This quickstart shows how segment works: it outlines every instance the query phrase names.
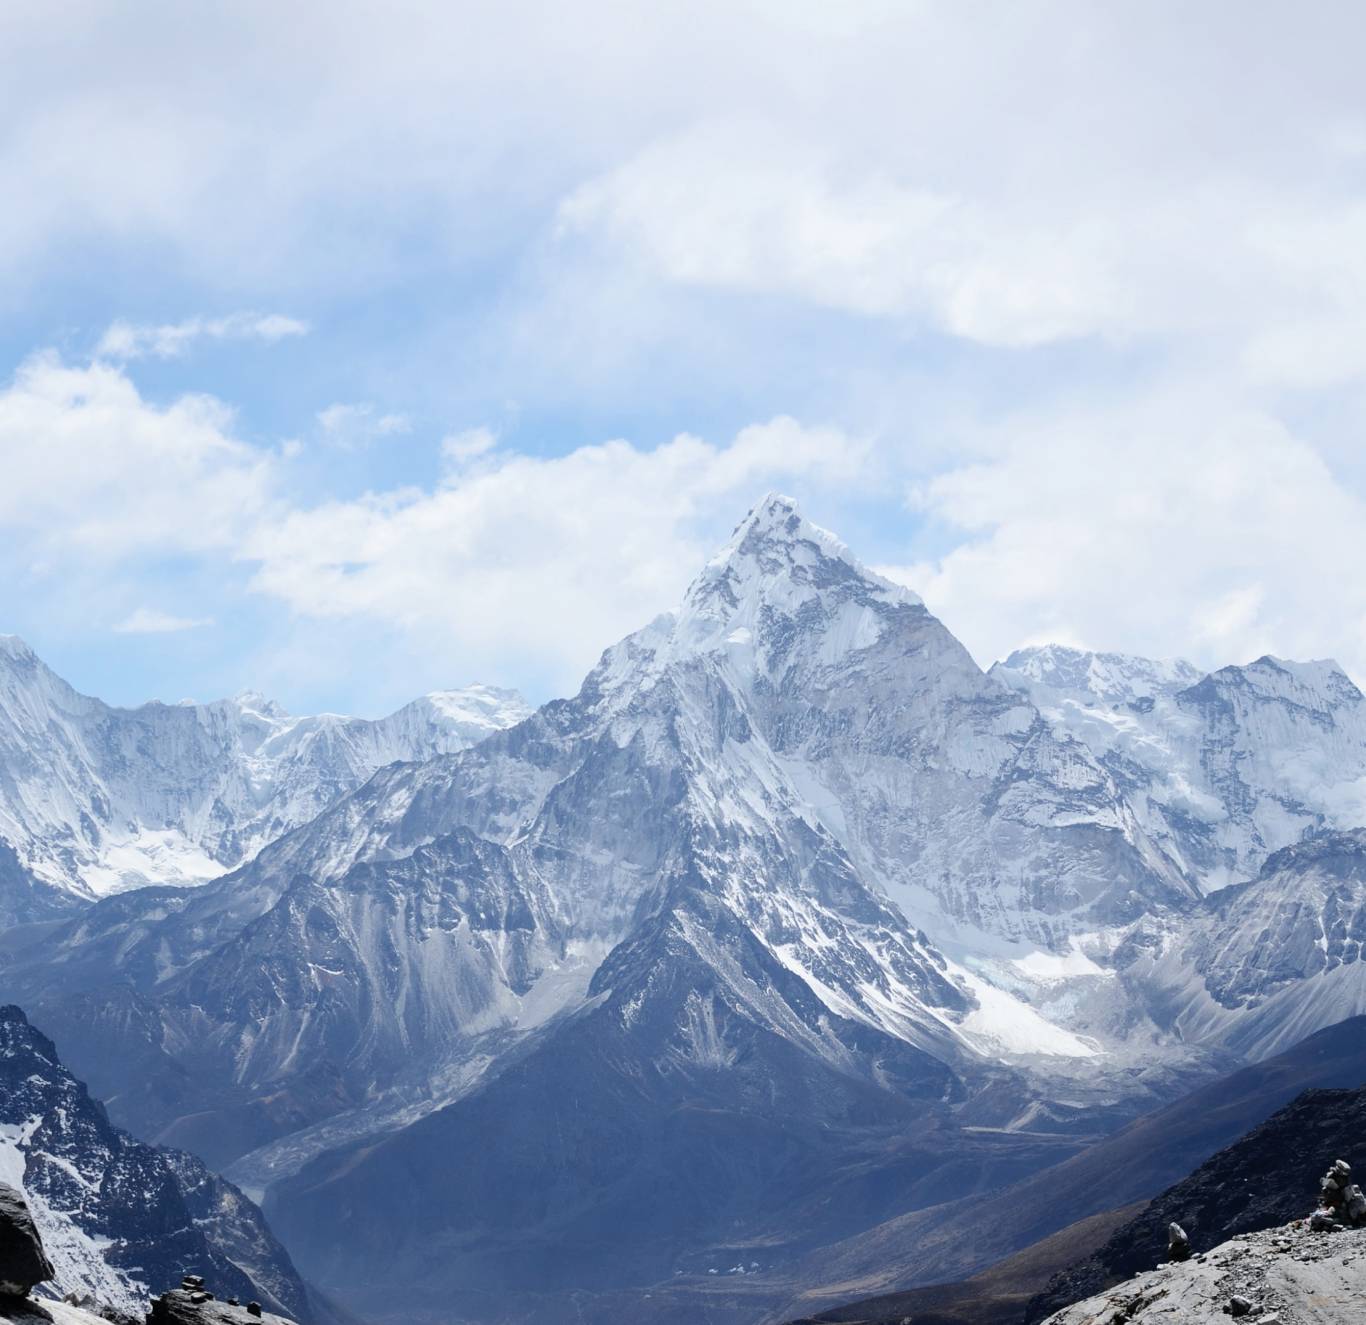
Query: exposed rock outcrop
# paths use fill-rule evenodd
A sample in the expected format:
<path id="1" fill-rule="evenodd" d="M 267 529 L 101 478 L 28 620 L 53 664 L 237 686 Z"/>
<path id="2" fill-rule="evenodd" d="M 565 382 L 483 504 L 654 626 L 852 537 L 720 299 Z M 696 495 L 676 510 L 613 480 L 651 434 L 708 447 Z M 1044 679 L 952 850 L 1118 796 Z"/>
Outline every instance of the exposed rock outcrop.
<path id="1" fill-rule="evenodd" d="M 1188 1261 L 1167 1263 L 1049 1316 L 1046 1325 L 1109 1325 L 1113 1322 L 1137 1322 L 1141 1325 L 1219 1325 L 1238 1316 L 1265 1325 L 1354 1325 L 1366 1317 L 1366 1230 L 1351 1230 L 1325 1237 L 1311 1231 L 1306 1220 L 1236 1238 Z"/>
<path id="2" fill-rule="evenodd" d="M 206 1286 L 203 1277 L 191 1275 L 184 1278 L 180 1287 L 153 1298 L 146 1319 L 146 1325 L 264 1325 L 295 1325 L 291 1321 L 263 1310 L 259 1302 L 253 1300 L 243 1304 L 234 1296 L 221 1301 Z"/>

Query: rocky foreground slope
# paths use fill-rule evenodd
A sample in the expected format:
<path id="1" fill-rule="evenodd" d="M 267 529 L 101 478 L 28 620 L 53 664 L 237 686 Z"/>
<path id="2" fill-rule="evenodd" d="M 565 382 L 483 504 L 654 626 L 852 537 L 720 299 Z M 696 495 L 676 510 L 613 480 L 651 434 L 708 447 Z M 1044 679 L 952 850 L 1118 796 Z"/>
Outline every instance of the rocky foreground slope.
<path id="1" fill-rule="evenodd" d="M 1188 1261 L 1165 1264 L 1048 1317 L 1048 1325 L 1099 1325 L 1135 1321 L 1145 1325 L 1218 1325 L 1240 1316 L 1259 1325 L 1356 1325 L 1366 1318 L 1366 1229 L 1331 1233 L 1311 1232 L 1307 1221 L 1238 1237 Z"/>
<path id="2" fill-rule="evenodd" d="M 1094 1295 L 1152 1266 L 1156 1252 L 1166 1244 L 1172 1223 L 1180 1227 L 1194 1252 L 1200 1254 L 1239 1236 L 1281 1226 L 1308 1214 L 1321 1193 L 1317 1176 L 1326 1155 L 1339 1158 L 1349 1169 L 1366 1174 L 1366 1085 L 1354 1089 L 1310 1089 L 1156 1197 L 1135 1217 L 1118 1228 L 1094 1253 L 1055 1276 L 1044 1291 L 1029 1304 L 1023 1319 L 1031 1325 L 1070 1303 Z"/>

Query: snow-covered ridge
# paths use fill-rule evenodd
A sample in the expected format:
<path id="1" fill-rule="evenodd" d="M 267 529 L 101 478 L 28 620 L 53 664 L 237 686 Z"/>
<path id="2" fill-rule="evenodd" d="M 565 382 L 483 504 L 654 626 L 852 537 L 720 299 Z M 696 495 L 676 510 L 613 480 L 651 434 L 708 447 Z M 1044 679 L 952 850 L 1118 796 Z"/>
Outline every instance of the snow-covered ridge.
<path id="1" fill-rule="evenodd" d="M 531 710 L 516 693 L 485 686 L 432 693 L 377 721 L 328 714 L 296 718 L 254 691 L 210 703 L 148 704 L 124 710 L 80 694 L 43 664 L 20 638 L 0 635 L 0 834 L 33 876 L 63 893 L 90 898 L 149 884 L 196 885 L 242 863 L 272 839 L 306 821 L 386 764 L 453 753 L 525 718 Z"/>
<path id="2" fill-rule="evenodd" d="M 1265 656 L 1245 666 L 1228 666 L 1204 676 L 1183 660 L 1161 661 L 1050 646 L 1016 652 L 990 673 L 1028 698 L 1051 724 L 1086 746 L 1114 778 L 1137 821 L 1185 875 L 1207 892 L 1256 875 L 1269 854 L 1312 833 L 1366 825 L 1366 699 L 1334 661 L 1292 662 Z"/>
<path id="3" fill-rule="evenodd" d="M 58 1293 L 90 1298 L 139 1319 L 151 1295 L 175 1284 L 187 1267 L 200 1267 L 230 1290 L 296 1311 L 305 1305 L 307 1295 L 286 1253 L 266 1227 L 259 1210 L 190 1155 L 158 1150 L 111 1126 L 103 1108 L 61 1063 L 52 1042 L 31 1026 L 18 1007 L 0 1006 L 0 1180 L 23 1195 L 55 1273 L 49 1286 Z"/>
<path id="4" fill-rule="evenodd" d="M 990 670 L 1006 683 L 1060 700 L 1068 698 L 1078 702 L 1103 701 L 1113 705 L 1133 702 L 1180 690 L 1199 681 L 1205 673 L 1184 659 L 1150 659 L 1133 655 L 1092 651 L 1054 644 L 1017 649 Z"/>

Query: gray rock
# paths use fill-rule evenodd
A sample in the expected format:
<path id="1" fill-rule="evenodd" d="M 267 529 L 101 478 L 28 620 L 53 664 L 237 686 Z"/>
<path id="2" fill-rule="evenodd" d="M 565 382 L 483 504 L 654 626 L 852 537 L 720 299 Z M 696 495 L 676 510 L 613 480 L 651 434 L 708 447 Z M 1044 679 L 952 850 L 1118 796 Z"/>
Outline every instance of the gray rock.
<path id="1" fill-rule="evenodd" d="M 54 1270 L 44 1251 L 39 1235 L 22 1193 L 7 1185 L 0 1183 L 0 1294 L 22 1297 L 27 1295 L 35 1285 L 52 1278 Z"/>
<path id="2" fill-rule="evenodd" d="M 1353 1184 L 1347 1188 L 1344 1197 L 1344 1208 L 1352 1223 L 1359 1224 L 1366 1222 L 1366 1196 L 1358 1185 Z"/>
<path id="3" fill-rule="evenodd" d="M 1366 1197 L 1359 1186 L 1351 1182 L 1351 1166 L 1345 1161 L 1339 1158 L 1330 1167 L 1321 1180 L 1321 1209 L 1311 1216 L 1310 1227 L 1318 1231 L 1329 1231 L 1327 1216 L 1331 1216 L 1333 1227 L 1359 1226 L 1366 1222 Z"/>
<path id="4" fill-rule="evenodd" d="M 1192 1249 L 1190 1241 L 1188 1236 L 1180 1224 L 1171 1222 L 1168 1229 L 1168 1258 L 1172 1261 L 1183 1261 L 1189 1259 Z"/>
<path id="5" fill-rule="evenodd" d="M 1334 1231 L 1342 1227 L 1337 1221 L 1332 1210 L 1327 1208 L 1321 1208 L 1314 1211 L 1309 1220 L 1309 1226 L 1312 1231 L 1319 1232 L 1329 1232 Z"/>

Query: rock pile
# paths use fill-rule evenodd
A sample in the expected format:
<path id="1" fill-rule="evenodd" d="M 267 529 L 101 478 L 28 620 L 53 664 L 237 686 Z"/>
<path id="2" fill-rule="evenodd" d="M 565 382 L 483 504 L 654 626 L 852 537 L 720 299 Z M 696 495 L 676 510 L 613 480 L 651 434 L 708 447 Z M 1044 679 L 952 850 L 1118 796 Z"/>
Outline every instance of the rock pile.
<path id="1" fill-rule="evenodd" d="M 1343 1160 L 1337 1159 L 1320 1181 L 1320 1204 L 1310 1217 L 1310 1229 L 1323 1232 L 1340 1231 L 1346 1228 L 1366 1226 L 1366 1198 L 1359 1185 L 1351 1182 L 1351 1166 Z"/>
<path id="2" fill-rule="evenodd" d="M 236 1297 L 220 1300 L 206 1288 L 202 1276 L 186 1275 L 179 1288 L 152 1299 L 145 1325 L 258 1325 L 293 1325 L 283 1318 L 263 1312 L 261 1305 L 254 1301 L 242 1306 Z"/>

